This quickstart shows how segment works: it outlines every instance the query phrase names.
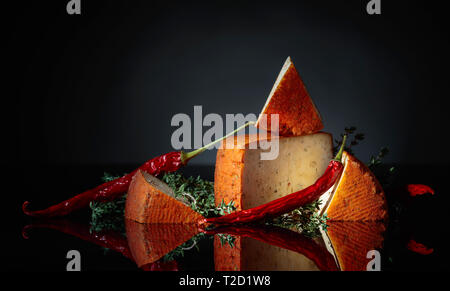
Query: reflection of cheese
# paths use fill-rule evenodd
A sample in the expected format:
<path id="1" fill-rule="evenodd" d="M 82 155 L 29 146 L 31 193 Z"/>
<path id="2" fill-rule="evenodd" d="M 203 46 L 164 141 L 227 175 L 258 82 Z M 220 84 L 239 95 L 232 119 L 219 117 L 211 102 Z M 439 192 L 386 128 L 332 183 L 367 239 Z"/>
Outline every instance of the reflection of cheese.
<path id="1" fill-rule="evenodd" d="M 246 209 L 266 203 L 312 185 L 324 172 L 332 156 L 332 139 L 330 134 L 324 133 L 318 133 L 309 135 L 294 137 L 279 137 L 279 153 L 277 158 L 273 160 L 261 160 L 260 155 L 263 149 L 251 149 L 251 145 L 256 140 L 255 136 L 245 136 L 245 139 L 235 138 L 234 142 L 246 145 L 245 150 L 236 147 L 232 149 L 228 145 L 218 150 L 215 171 L 215 199 L 217 205 L 223 200 L 227 203 L 232 199 L 238 209 Z"/>
<path id="2" fill-rule="evenodd" d="M 214 254 L 215 268 L 218 271 L 235 270 L 251 270 L 255 271 L 282 270 L 325 270 L 330 271 L 337 270 L 336 264 L 334 258 L 321 243 L 321 240 L 311 239 L 295 231 L 289 230 L 285 228 L 263 225 L 242 225 L 237 227 L 221 228 L 223 234 L 234 236 L 234 248 L 226 242 L 222 245 L 220 238 L 216 235 L 214 243 Z"/>
<path id="3" fill-rule="evenodd" d="M 334 256 L 341 270 L 346 271 L 363 271 L 367 269 L 367 265 L 372 258 L 367 258 L 367 254 L 369 251 L 378 249 L 382 247 L 383 237 L 383 233 L 385 230 L 385 224 L 382 222 L 368 221 L 364 222 L 360 221 L 330 221 L 328 225 L 327 231 L 322 231 L 322 236 L 328 249 Z"/>
<path id="4" fill-rule="evenodd" d="M 125 223 L 128 243 L 131 252 L 138 267 L 155 262 L 198 233 L 198 227 L 194 224 L 142 224 L 131 220 L 125 219 Z"/>
<path id="5" fill-rule="evenodd" d="M 203 217 L 193 210 L 187 205 L 178 199 L 174 198 L 174 194 L 171 188 L 167 184 L 145 172 L 139 171 L 134 175 L 127 194 L 125 213 L 125 218 L 133 220 L 142 223 L 195 223 Z"/>
<path id="6" fill-rule="evenodd" d="M 225 242 L 223 245 L 218 237 L 214 237 L 214 249 L 215 271 L 286 271 L 319 270 L 312 260 L 299 253 L 268 244 L 248 237 L 235 237 L 235 247 L 232 247 Z"/>
<path id="7" fill-rule="evenodd" d="M 319 114 L 302 81 L 289 56 L 280 72 L 257 122 L 258 127 L 269 130 L 271 129 L 271 123 L 270 114 L 279 114 L 279 130 L 281 136 L 301 135 L 314 133 L 322 129 L 323 125 Z"/>
<path id="8" fill-rule="evenodd" d="M 332 189 L 331 189 L 320 198 L 323 202 L 321 206 L 321 213 L 326 213 L 331 220 L 346 221 L 378 221 L 387 219 L 387 204 L 383 190 L 373 173 L 364 164 L 348 153 L 344 152 L 343 156 L 344 170 L 339 180 Z"/>
<path id="9" fill-rule="evenodd" d="M 322 236 L 314 239 L 308 238 L 296 232 L 281 228 L 258 226 L 237 227 L 232 234 L 234 238 L 234 248 L 226 242 L 222 243 L 217 235 L 214 240 L 214 259 L 216 271 L 254 271 L 297 270 L 324 270 L 328 271 L 337 270 L 366 270 L 369 262 L 373 258 L 367 258 L 367 253 L 372 250 L 376 250 L 382 247 L 385 222 L 366 221 L 368 222 L 356 221 L 343 222 L 339 221 L 330 221 L 326 232 L 321 230 Z"/>

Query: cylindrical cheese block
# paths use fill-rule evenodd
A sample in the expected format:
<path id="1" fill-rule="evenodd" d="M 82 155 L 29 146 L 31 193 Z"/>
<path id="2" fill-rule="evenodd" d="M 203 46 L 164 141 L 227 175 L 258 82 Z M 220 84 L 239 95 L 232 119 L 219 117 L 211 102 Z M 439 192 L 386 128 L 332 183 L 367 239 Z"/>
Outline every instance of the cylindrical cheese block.
<path id="1" fill-rule="evenodd" d="M 278 158 L 271 160 L 261 160 L 261 153 L 269 151 L 262 148 L 256 144 L 260 139 L 255 135 L 238 136 L 224 144 L 218 151 L 215 170 L 215 200 L 217 205 L 223 200 L 226 204 L 233 200 L 238 210 L 251 208 L 303 189 L 313 184 L 324 172 L 332 156 L 333 147 L 331 134 L 326 133 L 317 133 L 308 135 L 292 137 L 277 137 L 279 144 Z"/>

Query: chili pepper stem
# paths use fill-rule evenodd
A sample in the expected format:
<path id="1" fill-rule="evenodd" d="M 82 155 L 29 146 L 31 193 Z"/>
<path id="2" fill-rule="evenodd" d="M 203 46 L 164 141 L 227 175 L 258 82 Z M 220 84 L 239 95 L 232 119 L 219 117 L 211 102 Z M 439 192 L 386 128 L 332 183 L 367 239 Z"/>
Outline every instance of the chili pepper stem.
<path id="1" fill-rule="evenodd" d="M 183 164 L 185 164 L 191 159 L 203 152 L 208 148 L 233 135 L 239 131 L 250 125 L 251 125 L 255 124 L 254 120 L 249 122 L 241 126 L 235 130 L 229 133 L 223 137 L 216 140 L 204 146 L 203 147 L 190 152 L 185 152 L 181 151 L 181 160 Z"/>
<path id="2" fill-rule="evenodd" d="M 340 162 L 341 162 L 344 149 L 347 137 L 346 133 L 343 137 L 342 143 L 338 152 L 336 156 L 333 160 Z"/>

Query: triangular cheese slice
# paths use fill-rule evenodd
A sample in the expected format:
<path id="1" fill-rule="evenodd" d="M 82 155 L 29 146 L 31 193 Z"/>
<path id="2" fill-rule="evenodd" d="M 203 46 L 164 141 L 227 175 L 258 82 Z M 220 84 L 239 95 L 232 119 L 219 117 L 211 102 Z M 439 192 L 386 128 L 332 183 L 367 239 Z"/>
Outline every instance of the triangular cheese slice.
<path id="1" fill-rule="evenodd" d="M 138 267 L 155 262 L 191 238 L 199 232 L 198 228 L 196 224 L 143 224 L 127 219 L 125 221 L 126 231 L 129 248 Z"/>
<path id="2" fill-rule="evenodd" d="M 185 203 L 180 199 L 176 198 L 172 190 L 167 184 L 143 171 L 137 171 L 131 182 L 127 195 L 125 211 L 125 218 L 141 223 L 196 223 L 203 218 L 200 214 L 194 211 Z"/>
<path id="3" fill-rule="evenodd" d="M 383 234 L 385 230 L 385 224 L 381 222 L 341 221 L 332 221 L 327 223 L 328 226 L 326 231 L 321 230 L 323 239 L 329 251 L 334 255 L 341 271 L 365 271 L 369 262 L 373 259 L 372 256 L 368 256 L 368 252 L 372 250 L 376 250 L 381 248 L 384 239 Z"/>
<path id="4" fill-rule="evenodd" d="M 321 197 L 322 203 L 320 213 L 326 213 L 331 220 L 342 221 L 379 221 L 386 220 L 388 216 L 387 204 L 383 189 L 372 172 L 368 168 L 366 165 L 345 151 L 343 157 L 344 170 L 339 180 L 332 189 L 331 189 Z"/>
<path id="5" fill-rule="evenodd" d="M 308 93 L 302 80 L 289 57 L 288 57 L 283 66 L 271 91 L 264 107 L 257 121 L 256 126 L 265 130 L 271 131 L 271 114 L 278 114 L 279 118 L 279 135 L 284 136 L 296 136 L 314 133 L 320 131 L 323 127 L 320 115 Z"/>

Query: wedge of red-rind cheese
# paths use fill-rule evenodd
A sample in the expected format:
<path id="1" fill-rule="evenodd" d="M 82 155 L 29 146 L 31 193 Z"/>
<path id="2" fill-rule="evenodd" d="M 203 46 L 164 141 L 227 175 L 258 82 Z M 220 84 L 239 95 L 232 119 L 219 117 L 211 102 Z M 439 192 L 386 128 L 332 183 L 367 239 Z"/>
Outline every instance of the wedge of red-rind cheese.
<path id="1" fill-rule="evenodd" d="M 319 113 L 310 96 L 307 91 L 303 82 L 292 62 L 289 56 L 283 66 L 270 93 L 265 105 L 257 121 L 256 126 L 265 130 L 271 131 L 272 127 L 272 123 L 271 114 L 278 114 L 279 122 L 279 135 L 284 136 L 296 136 L 314 133 L 323 129 L 323 124 Z"/>
<path id="2" fill-rule="evenodd" d="M 196 223 L 203 218 L 200 214 L 191 209 L 183 200 L 176 198 L 171 188 L 166 184 L 152 175 L 142 171 L 137 171 L 131 182 L 127 195 L 125 210 L 125 218 L 141 223 L 192 223 Z"/>
<path id="3" fill-rule="evenodd" d="M 323 240 L 329 252 L 333 255 L 340 270 L 345 271 L 367 271 L 369 262 L 374 259 L 373 254 L 368 252 L 375 251 L 382 248 L 384 238 L 383 234 L 386 228 L 385 222 L 377 221 L 328 221 L 328 226 L 326 231 L 320 229 Z"/>
<path id="4" fill-rule="evenodd" d="M 336 184 L 326 193 L 321 197 L 322 203 L 320 207 L 320 213 L 327 215 L 329 219 L 336 221 L 385 221 L 388 217 L 388 210 L 386 198 L 383 189 L 375 176 L 366 165 L 353 156 L 344 151 L 342 159 L 344 166 L 344 170 Z"/>
<path id="5" fill-rule="evenodd" d="M 172 224 L 167 223 L 161 224 L 143 224 L 132 220 L 126 219 L 125 222 L 126 231 L 129 248 L 138 267 L 155 262 L 191 238 L 199 232 L 197 225 L 193 224 L 180 223 Z"/>

